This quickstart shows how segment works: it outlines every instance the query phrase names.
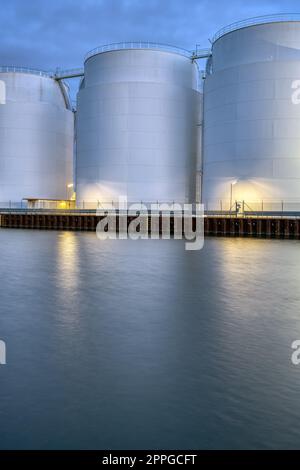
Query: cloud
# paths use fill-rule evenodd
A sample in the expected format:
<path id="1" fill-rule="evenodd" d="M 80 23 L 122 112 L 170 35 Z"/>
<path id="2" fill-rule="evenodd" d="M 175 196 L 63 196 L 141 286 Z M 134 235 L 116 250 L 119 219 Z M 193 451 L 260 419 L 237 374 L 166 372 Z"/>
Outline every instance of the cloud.
<path id="1" fill-rule="evenodd" d="M 86 52 L 100 45 L 114 42 L 131 41 L 152 41 L 172 44 L 192 50 L 196 43 L 208 47 L 208 39 L 221 27 L 232 22 L 253 16 L 297 10 L 297 1 L 270 0 L 246 2 L 242 0 L 230 0 L 226 2 L 218 0 L 51 0 L 29 0 L 2 0 L 0 13 L 1 25 L 0 63 L 4 65 L 19 65 L 43 69 L 68 68 L 81 66 Z"/>

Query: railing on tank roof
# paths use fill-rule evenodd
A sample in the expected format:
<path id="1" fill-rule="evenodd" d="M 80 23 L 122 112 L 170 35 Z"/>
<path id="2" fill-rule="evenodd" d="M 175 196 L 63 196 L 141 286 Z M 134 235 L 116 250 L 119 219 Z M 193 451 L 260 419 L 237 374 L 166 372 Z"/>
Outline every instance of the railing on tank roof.
<path id="1" fill-rule="evenodd" d="M 47 77 L 51 77 L 54 75 L 50 72 L 48 72 L 40 70 L 23 67 L 13 66 L 0 66 L 0 72 L 5 73 L 15 72 L 22 73 L 32 74 Z"/>
<path id="2" fill-rule="evenodd" d="M 53 78 L 57 80 L 61 80 L 71 78 L 80 77 L 84 75 L 84 71 L 83 68 L 70 69 L 66 70 L 61 70 L 57 69 L 54 71 L 49 72 L 41 70 L 33 69 L 25 67 L 11 66 L 0 66 L 0 73 L 21 73 L 32 74 L 49 78 Z"/>
<path id="3" fill-rule="evenodd" d="M 100 46 L 88 52 L 85 57 L 85 61 L 94 56 L 101 53 L 120 50 L 129 49 L 155 49 L 160 50 L 166 52 L 171 52 L 179 54 L 189 58 L 192 56 L 192 52 L 175 46 L 170 45 L 151 42 L 144 42 L 138 41 L 140 42 L 126 42 L 116 43 Z"/>
<path id="4" fill-rule="evenodd" d="M 285 14 L 276 14 L 264 16 L 259 16 L 233 23 L 220 29 L 213 37 L 211 41 L 213 43 L 226 34 L 246 27 L 258 25 L 263 24 L 281 22 L 295 22 L 300 21 L 300 13 L 287 13 Z"/>

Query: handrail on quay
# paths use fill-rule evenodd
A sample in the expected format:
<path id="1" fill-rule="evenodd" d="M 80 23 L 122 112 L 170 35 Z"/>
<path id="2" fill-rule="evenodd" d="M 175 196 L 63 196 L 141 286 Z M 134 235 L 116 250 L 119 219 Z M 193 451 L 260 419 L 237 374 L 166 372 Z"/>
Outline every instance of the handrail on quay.
<path id="1" fill-rule="evenodd" d="M 282 218 L 282 219 L 287 218 L 300 219 L 300 212 L 292 212 L 288 211 L 284 212 L 276 211 L 262 212 L 246 211 L 242 213 L 238 213 L 234 211 L 226 211 L 222 212 L 216 211 L 205 211 L 205 217 L 212 218 L 239 218 L 237 219 L 246 218 L 252 218 L 256 219 L 261 218 L 268 219 L 277 218 L 275 219 Z"/>
<path id="2" fill-rule="evenodd" d="M 122 214 L 145 213 L 152 215 L 150 209 L 143 212 L 138 209 L 134 210 L 129 209 L 124 211 L 116 209 L 103 208 L 93 209 L 58 209 L 24 208 L 0 208 L 0 214 L 35 214 L 70 215 L 100 215 L 114 213 L 118 215 Z M 279 218 L 300 219 L 300 211 L 268 211 L 264 212 L 256 211 L 244 211 L 242 214 L 235 211 L 204 211 L 204 218 L 239 218 L 237 219 L 246 218 L 267 218 L 271 219 L 274 218 L 278 219 Z M 177 212 L 171 209 L 169 211 L 159 210 L 160 213 L 166 212 L 175 213 Z M 196 211 L 191 214 L 196 216 Z"/>

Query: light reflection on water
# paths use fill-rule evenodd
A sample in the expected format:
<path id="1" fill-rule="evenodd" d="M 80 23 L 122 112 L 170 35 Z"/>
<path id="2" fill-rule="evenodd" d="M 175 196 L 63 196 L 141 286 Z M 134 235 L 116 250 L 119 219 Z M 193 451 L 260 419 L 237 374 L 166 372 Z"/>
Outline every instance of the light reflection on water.
<path id="1" fill-rule="evenodd" d="M 78 263 L 77 265 L 78 257 L 78 239 L 74 232 L 64 232 L 58 235 L 57 246 L 57 276 L 59 287 L 63 293 L 63 291 L 73 291 L 77 289 L 78 285 Z"/>
<path id="2" fill-rule="evenodd" d="M 300 337 L 299 243 L 290 241 L 208 238 L 203 251 L 186 253 L 183 241 L 115 241 L 99 242 L 94 234 L 84 233 L 1 230 L 1 288 L 0 338 L 7 342 L 7 366 L 0 368 L 0 448 L 169 448 L 192 449 L 223 448 L 298 448 L 300 440 L 300 369 L 291 364 L 291 342 Z"/>

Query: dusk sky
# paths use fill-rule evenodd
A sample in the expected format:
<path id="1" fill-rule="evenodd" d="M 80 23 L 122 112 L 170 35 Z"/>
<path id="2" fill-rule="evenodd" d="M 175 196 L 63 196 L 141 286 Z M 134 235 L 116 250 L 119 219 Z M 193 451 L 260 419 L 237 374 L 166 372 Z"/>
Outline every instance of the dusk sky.
<path id="1" fill-rule="evenodd" d="M 4 65 L 21 65 L 46 69 L 58 67 L 66 68 L 80 66 L 86 52 L 99 45 L 115 42 L 128 41 L 156 41 L 171 44 L 190 49 L 197 43 L 204 47 L 209 45 L 208 39 L 220 28 L 232 22 L 255 16 L 276 13 L 300 12 L 299 0 L 254 0 L 248 2 L 240 0 L 223 1 L 217 0 L 48 0 L 1 0 L 1 25 L 0 62 Z"/>
<path id="2" fill-rule="evenodd" d="M 234 0 L 222 1 L 216 0 L 46 0 L 1 0 L 1 25 L 0 60 L 1 65 L 16 65 L 51 70 L 57 68 L 82 67 L 84 55 L 90 50 L 100 45 L 124 41 L 150 41 L 166 43 L 193 50 L 196 43 L 205 48 L 210 44 L 208 40 L 220 28 L 233 22 L 255 16 L 277 13 L 300 12 L 299 0 L 254 0 L 250 1 Z"/>

